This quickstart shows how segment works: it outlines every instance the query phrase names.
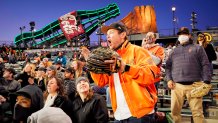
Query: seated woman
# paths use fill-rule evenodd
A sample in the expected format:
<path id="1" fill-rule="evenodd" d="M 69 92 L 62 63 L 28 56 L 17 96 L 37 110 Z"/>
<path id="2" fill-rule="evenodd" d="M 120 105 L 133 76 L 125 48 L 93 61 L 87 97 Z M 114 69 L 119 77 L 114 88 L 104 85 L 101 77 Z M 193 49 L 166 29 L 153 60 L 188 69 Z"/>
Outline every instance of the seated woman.
<path id="1" fill-rule="evenodd" d="M 75 71 L 75 78 L 77 78 L 81 76 L 87 76 L 87 73 L 83 70 L 84 68 L 85 63 L 79 60 L 75 60 L 71 63 L 70 67 L 72 67 Z"/>
<path id="2" fill-rule="evenodd" d="M 78 77 L 80 78 L 77 78 L 75 85 L 76 84 L 77 95 L 75 99 L 73 101 L 73 122 L 78 123 L 107 123 L 109 119 L 108 114 L 106 103 L 105 99 L 101 96 L 93 93 L 90 87 L 89 80 L 85 77 Z"/>
<path id="3" fill-rule="evenodd" d="M 43 67 L 39 67 L 37 72 L 36 73 L 36 83 L 38 87 L 43 91 L 41 92 L 45 92 L 46 90 L 46 84 L 47 86 L 46 79 L 46 69 Z"/>
<path id="4" fill-rule="evenodd" d="M 26 64 L 26 65 L 21 73 L 19 74 L 18 75 L 15 79 L 16 80 L 21 83 L 21 87 L 26 87 L 24 86 L 29 85 L 28 80 L 30 76 L 34 76 L 35 74 L 35 70 L 36 66 L 34 64 L 30 63 Z"/>
<path id="5" fill-rule="evenodd" d="M 57 107 L 61 108 L 64 112 L 70 116 L 71 116 L 72 110 L 72 106 L 70 102 L 68 100 L 65 87 L 64 88 L 64 83 L 62 79 L 55 76 L 55 77 L 52 78 L 48 81 L 47 90 L 44 94 L 45 103 L 44 108 L 49 107 Z"/>

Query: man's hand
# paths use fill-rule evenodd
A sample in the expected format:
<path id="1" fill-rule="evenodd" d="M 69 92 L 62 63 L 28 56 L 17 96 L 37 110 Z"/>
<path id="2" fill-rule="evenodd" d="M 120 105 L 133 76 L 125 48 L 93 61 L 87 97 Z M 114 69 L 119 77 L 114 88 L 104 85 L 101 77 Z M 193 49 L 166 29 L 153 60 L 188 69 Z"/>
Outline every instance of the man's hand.
<path id="1" fill-rule="evenodd" d="M 126 65 L 121 59 L 118 59 L 114 60 L 105 60 L 104 63 L 106 64 L 110 64 L 112 69 L 115 70 L 116 69 L 116 65 L 118 65 L 120 69 L 119 68 L 119 72 L 123 73 L 125 68 L 125 64 Z"/>
<path id="2" fill-rule="evenodd" d="M 85 59 L 86 60 L 87 60 L 90 53 L 90 50 L 86 48 L 88 47 L 81 47 L 81 54 Z"/>
<path id="3" fill-rule="evenodd" d="M 1 104 L 7 100 L 1 95 L 0 96 L 0 104 Z"/>
<path id="4" fill-rule="evenodd" d="M 168 80 L 167 86 L 168 84 L 168 88 L 173 89 L 175 88 L 175 84 L 171 79 L 169 82 Z"/>

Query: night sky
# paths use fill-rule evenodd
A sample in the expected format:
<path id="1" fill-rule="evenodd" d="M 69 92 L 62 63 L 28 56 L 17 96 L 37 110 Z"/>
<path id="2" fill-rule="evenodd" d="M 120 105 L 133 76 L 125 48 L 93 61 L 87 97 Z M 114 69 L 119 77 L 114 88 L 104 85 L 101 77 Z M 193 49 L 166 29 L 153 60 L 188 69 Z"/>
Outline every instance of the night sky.
<path id="1" fill-rule="evenodd" d="M 93 10 L 101 8 L 106 6 L 111 3 L 117 3 L 120 9 L 121 14 L 117 17 L 106 22 L 106 25 L 119 20 L 126 16 L 129 12 L 133 10 L 135 6 L 149 5 L 153 5 L 155 9 L 156 13 L 157 25 L 159 32 L 173 28 L 172 17 L 172 12 L 171 7 L 174 6 L 177 8 L 175 14 L 178 20 L 178 27 L 185 26 L 191 28 L 190 22 L 191 14 L 193 11 L 197 13 L 197 22 L 198 20 L 197 28 L 201 30 L 205 30 L 209 26 L 218 26 L 218 0 L 157 0 L 0 0 L 0 45 L 4 41 L 13 41 L 16 35 L 20 34 L 19 26 L 26 26 L 24 32 L 28 32 L 30 30 L 29 23 L 31 21 L 35 21 L 36 25 L 36 30 L 41 28 L 50 23 L 56 20 L 61 16 L 69 12 L 76 10 Z M 97 36 L 92 35 L 91 40 L 97 40 Z"/>

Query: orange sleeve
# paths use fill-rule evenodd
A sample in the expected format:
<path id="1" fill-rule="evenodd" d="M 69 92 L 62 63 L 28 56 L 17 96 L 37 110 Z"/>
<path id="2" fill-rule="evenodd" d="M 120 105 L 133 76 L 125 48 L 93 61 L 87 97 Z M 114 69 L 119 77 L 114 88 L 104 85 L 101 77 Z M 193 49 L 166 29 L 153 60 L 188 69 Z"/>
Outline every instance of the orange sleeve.
<path id="1" fill-rule="evenodd" d="M 124 80 L 128 81 L 132 81 L 132 80 L 142 85 L 146 86 L 154 83 L 154 79 L 156 74 L 158 73 L 159 69 L 154 63 L 152 59 L 147 50 L 146 50 L 142 48 L 136 48 L 135 52 L 134 50 L 135 61 L 135 65 L 130 65 L 130 70 L 128 72 L 124 72 L 123 75 Z"/>
<path id="2" fill-rule="evenodd" d="M 163 62 L 165 55 L 164 48 L 163 47 L 159 47 L 155 55 L 161 59 Z"/>
<path id="3" fill-rule="evenodd" d="M 92 78 L 96 85 L 101 86 L 99 87 L 103 87 L 109 83 L 109 75 L 105 74 L 98 74 L 91 72 L 90 73 Z"/>

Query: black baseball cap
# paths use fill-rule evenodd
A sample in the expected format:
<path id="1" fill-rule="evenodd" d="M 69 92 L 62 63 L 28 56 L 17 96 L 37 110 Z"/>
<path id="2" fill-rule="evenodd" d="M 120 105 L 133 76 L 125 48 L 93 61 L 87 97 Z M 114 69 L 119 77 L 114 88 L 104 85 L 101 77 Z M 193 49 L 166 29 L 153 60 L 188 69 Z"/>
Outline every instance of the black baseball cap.
<path id="1" fill-rule="evenodd" d="M 72 67 L 69 67 L 65 69 L 65 72 L 72 73 L 76 72 L 75 71 Z"/>
<path id="2" fill-rule="evenodd" d="M 189 31 L 190 30 L 186 27 L 181 27 L 177 33 L 177 35 L 186 34 L 190 34 Z"/>
<path id="3" fill-rule="evenodd" d="M 106 26 L 102 26 L 101 31 L 103 32 L 101 33 L 107 34 L 107 31 L 110 29 L 115 29 L 119 31 L 120 32 L 127 32 L 127 30 L 124 24 L 123 24 L 119 22 L 115 22 L 115 23 L 110 24 L 112 25 Z"/>
<path id="4" fill-rule="evenodd" d="M 202 35 L 200 36 L 204 36 L 206 35 L 201 32 L 197 32 L 197 36 Z"/>

